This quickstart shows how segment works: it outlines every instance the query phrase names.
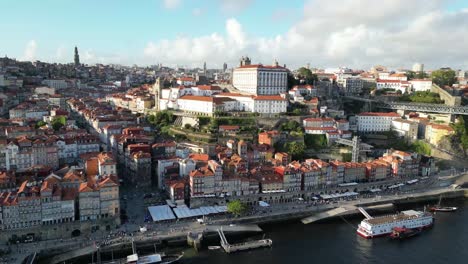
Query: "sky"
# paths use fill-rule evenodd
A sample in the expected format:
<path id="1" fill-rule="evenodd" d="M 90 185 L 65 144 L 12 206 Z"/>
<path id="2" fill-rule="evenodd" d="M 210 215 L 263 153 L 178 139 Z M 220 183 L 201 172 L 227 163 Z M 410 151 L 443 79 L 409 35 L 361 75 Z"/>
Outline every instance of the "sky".
<path id="1" fill-rule="evenodd" d="M 238 63 L 240 57 L 248 55 L 254 63 L 272 64 L 275 60 L 292 68 L 309 64 L 313 67 L 345 67 L 367 69 L 374 65 L 380 64 L 393 68 L 408 68 L 416 62 L 423 63 L 429 68 L 449 67 L 468 70 L 468 0 L 137 0 L 0 0 L 1 11 L 0 26 L 3 32 L 0 42 L 0 54 L 22 60 L 37 60 L 64 63 L 72 62 L 74 46 L 78 46 L 81 61 L 88 64 L 107 63 L 148 65 L 161 63 L 170 66 L 201 67 L 206 60 L 208 68 L 220 68 L 225 61 L 232 68 Z"/>

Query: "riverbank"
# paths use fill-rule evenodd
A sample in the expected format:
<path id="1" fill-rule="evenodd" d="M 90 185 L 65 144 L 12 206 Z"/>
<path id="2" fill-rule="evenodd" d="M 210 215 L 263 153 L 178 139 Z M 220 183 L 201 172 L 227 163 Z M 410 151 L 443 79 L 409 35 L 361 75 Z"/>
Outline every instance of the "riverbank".
<path id="1" fill-rule="evenodd" d="M 298 209 L 298 211 L 290 211 L 286 213 L 280 212 L 273 213 L 266 215 L 254 215 L 243 217 L 212 221 L 209 226 L 202 226 L 188 230 L 183 230 L 166 235 L 161 235 L 143 234 L 132 237 L 137 245 L 145 247 L 152 246 L 164 247 L 181 246 L 187 244 L 187 235 L 188 231 L 195 232 L 202 232 L 204 236 L 213 238 L 218 235 L 214 232 L 205 232 L 208 227 L 218 225 L 216 226 L 226 225 L 224 226 L 255 224 L 269 224 L 282 222 L 299 220 L 306 217 L 339 207 L 349 205 L 365 207 L 372 213 L 377 213 L 389 211 L 393 209 L 380 206 L 394 203 L 398 205 L 409 203 L 425 202 L 438 200 L 441 195 L 447 198 L 455 198 L 468 197 L 468 189 L 459 189 L 455 190 L 449 189 L 432 190 L 434 191 L 414 193 L 402 195 L 392 195 L 381 197 L 362 199 L 335 204 L 329 204 L 321 206 L 315 206 L 305 209 Z M 67 260 L 78 257 L 92 254 L 98 250 L 94 247 L 89 247 L 84 249 L 68 251 L 53 257 L 49 255 L 48 261 L 43 263 L 61 263 Z M 131 239 L 108 246 L 101 247 L 100 251 L 105 252 L 122 250 L 130 248 Z M 333 216 L 336 217 L 348 216 L 360 214 L 359 212 L 350 210 L 344 214 Z M 238 232 L 234 230 L 228 231 L 227 235 L 245 234 L 245 230 Z M 44 252 L 40 252 L 41 259 L 47 256 Z M 326 217 L 320 220 L 325 220 L 331 217 Z"/>

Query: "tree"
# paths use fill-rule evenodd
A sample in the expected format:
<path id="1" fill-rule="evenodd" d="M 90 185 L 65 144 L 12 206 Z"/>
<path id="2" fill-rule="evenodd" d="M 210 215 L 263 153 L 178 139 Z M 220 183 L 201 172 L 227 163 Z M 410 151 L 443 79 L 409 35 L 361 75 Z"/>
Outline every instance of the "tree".
<path id="1" fill-rule="evenodd" d="M 467 117 L 463 117 L 461 116 L 457 118 L 457 122 L 453 125 L 452 126 L 455 131 L 455 133 L 452 137 L 454 140 L 460 144 L 466 156 L 466 152 L 468 149 L 468 122 Z"/>
<path id="2" fill-rule="evenodd" d="M 298 74 L 301 79 L 305 79 L 306 84 L 314 84 L 314 82 L 318 81 L 318 79 L 317 75 L 312 73 L 311 70 L 304 67 L 302 67 L 298 69 Z"/>
<path id="3" fill-rule="evenodd" d="M 431 146 L 423 141 L 419 140 L 417 141 L 415 141 L 411 146 L 411 150 L 417 153 L 425 155 L 431 155 Z"/>
<path id="4" fill-rule="evenodd" d="M 60 117 L 56 117 L 52 120 L 51 124 L 54 130 L 57 131 L 62 127 L 66 125 L 66 117 L 64 116 L 58 116 Z"/>
<path id="5" fill-rule="evenodd" d="M 448 69 L 449 70 L 441 69 L 439 70 L 433 71 L 431 76 L 433 82 L 441 87 L 448 85 L 448 86 L 452 86 L 456 81 L 456 75 L 455 71 Z"/>
<path id="6" fill-rule="evenodd" d="M 298 80 L 296 80 L 292 74 L 288 73 L 287 78 L 288 86 L 288 90 L 291 90 L 294 86 L 299 84 Z"/>
<path id="7" fill-rule="evenodd" d="M 228 211 L 236 216 L 240 216 L 244 214 L 247 210 L 247 206 L 239 200 L 235 200 L 227 203 L 227 209 Z"/>
<path id="8" fill-rule="evenodd" d="M 304 141 L 306 146 L 309 148 L 317 149 L 325 147 L 327 144 L 327 140 L 325 135 L 318 135 L 306 134 L 304 137 Z"/>
<path id="9" fill-rule="evenodd" d="M 185 130 L 186 129 L 190 129 L 192 127 L 190 123 L 189 125 L 188 123 L 184 125 Z"/>
<path id="10" fill-rule="evenodd" d="M 293 160 L 300 160 L 303 158 L 305 150 L 305 146 L 303 143 L 299 143 L 295 141 L 293 142 L 291 142 L 287 143 L 287 150 L 288 152 L 291 156 Z"/>
<path id="11" fill-rule="evenodd" d="M 47 125 L 47 123 L 41 120 L 42 121 L 39 121 L 37 122 L 35 127 L 38 128 L 42 127 L 43 126 Z"/>

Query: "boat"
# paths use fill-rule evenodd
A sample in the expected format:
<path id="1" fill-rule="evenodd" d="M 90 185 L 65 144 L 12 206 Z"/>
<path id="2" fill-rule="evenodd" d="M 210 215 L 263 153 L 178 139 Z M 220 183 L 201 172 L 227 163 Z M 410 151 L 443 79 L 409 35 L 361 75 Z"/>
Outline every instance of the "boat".
<path id="1" fill-rule="evenodd" d="M 426 228 L 432 226 L 434 221 L 434 217 L 431 213 L 424 211 L 407 210 L 396 214 L 381 216 L 375 218 L 369 215 L 361 206 L 358 210 L 362 212 L 366 218 L 358 225 L 357 234 L 365 238 L 373 238 L 388 235 L 393 232 L 393 229 L 398 227 L 403 228 L 404 227 L 410 229 Z"/>
<path id="2" fill-rule="evenodd" d="M 432 212 L 452 212 L 457 210 L 459 208 L 455 207 L 445 207 L 441 206 L 441 203 L 442 197 L 441 195 L 438 204 L 430 207 L 429 206 L 429 210 Z"/>
<path id="3" fill-rule="evenodd" d="M 178 255 L 167 255 L 163 253 L 161 254 L 156 253 L 148 255 L 140 256 L 137 253 L 135 244 L 133 239 L 132 242 L 132 248 L 133 254 L 127 256 L 126 263 L 129 264 L 168 264 L 175 263 L 180 260 L 183 256 L 183 253 Z"/>
<path id="4" fill-rule="evenodd" d="M 457 210 L 459 208 L 455 207 L 443 207 L 433 206 L 435 207 L 431 207 L 429 210 L 433 212 L 452 212 Z"/>
<path id="5" fill-rule="evenodd" d="M 127 256 L 127 262 L 125 263 L 132 264 L 168 264 L 175 263 L 180 260 L 183 256 L 183 254 L 176 255 L 154 254 L 147 255 L 139 257 L 137 253 Z"/>
<path id="6" fill-rule="evenodd" d="M 415 228 L 411 229 L 403 227 L 396 227 L 392 229 L 392 233 L 388 236 L 393 239 L 404 239 L 412 237 L 417 235 L 421 233 L 422 232 L 422 228 Z"/>
<path id="7" fill-rule="evenodd" d="M 221 248 L 220 246 L 208 246 L 208 249 L 211 250 L 217 250 Z"/>

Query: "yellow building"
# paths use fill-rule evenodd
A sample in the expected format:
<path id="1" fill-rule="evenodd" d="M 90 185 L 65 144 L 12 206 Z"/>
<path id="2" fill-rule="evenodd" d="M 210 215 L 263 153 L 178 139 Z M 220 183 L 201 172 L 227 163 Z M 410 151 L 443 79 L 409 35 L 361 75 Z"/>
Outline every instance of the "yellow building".
<path id="1" fill-rule="evenodd" d="M 447 125 L 435 124 L 430 123 L 426 127 L 425 139 L 431 144 L 437 146 L 439 146 L 440 141 L 445 137 L 454 134 L 454 132 L 453 128 Z"/>

